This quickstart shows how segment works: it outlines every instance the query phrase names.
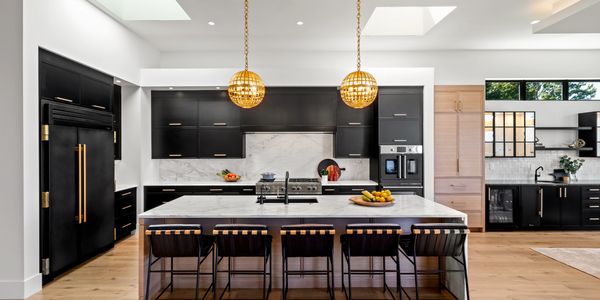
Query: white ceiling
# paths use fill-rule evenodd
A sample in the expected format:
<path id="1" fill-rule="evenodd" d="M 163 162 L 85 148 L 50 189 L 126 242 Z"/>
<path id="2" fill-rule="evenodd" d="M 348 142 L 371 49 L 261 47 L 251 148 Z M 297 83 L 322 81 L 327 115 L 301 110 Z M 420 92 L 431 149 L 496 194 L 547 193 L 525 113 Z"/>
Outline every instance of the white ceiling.
<path id="1" fill-rule="evenodd" d="M 423 36 L 364 36 L 362 46 L 364 50 L 452 50 L 475 49 L 600 49 L 600 34 L 534 34 L 531 22 L 551 17 L 556 0 L 363 0 L 363 27 L 376 7 L 409 6 L 458 6 L 455 10 Z M 355 49 L 355 0 L 250 0 L 250 46 L 252 50 L 344 51 Z M 201 51 L 238 50 L 242 47 L 243 29 L 243 0 L 177 0 L 192 20 L 188 21 L 119 21 L 162 51 Z M 599 27 L 599 23 L 582 19 L 581 23 L 593 27 Z M 296 21 L 304 21 L 304 26 L 297 26 Z M 215 26 L 208 26 L 209 21 L 216 22 Z M 600 32 L 600 28 L 593 28 L 593 32 Z"/>

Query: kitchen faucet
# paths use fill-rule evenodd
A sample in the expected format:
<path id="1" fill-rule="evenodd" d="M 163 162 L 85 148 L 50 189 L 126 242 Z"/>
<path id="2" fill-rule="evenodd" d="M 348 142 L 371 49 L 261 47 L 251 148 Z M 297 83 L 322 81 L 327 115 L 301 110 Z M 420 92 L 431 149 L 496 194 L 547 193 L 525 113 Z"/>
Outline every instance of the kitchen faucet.
<path id="1" fill-rule="evenodd" d="M 289 172 L 287 170 L 286 172 L 285 178 L 284 195 L 284 204 L 287 205 L 289 204 L 288 189 L 289 176 Z"/>
<path id="2" fill-rule="evenodd" d="M 542 175 L 537 172 L 541 170 L 542 171 L 545 169 L 541 166 L 540 165 L 537 169 L 536 167 L 535 174 L 535 181 L 537 184 L 538 180 L 538 178 Z"/>

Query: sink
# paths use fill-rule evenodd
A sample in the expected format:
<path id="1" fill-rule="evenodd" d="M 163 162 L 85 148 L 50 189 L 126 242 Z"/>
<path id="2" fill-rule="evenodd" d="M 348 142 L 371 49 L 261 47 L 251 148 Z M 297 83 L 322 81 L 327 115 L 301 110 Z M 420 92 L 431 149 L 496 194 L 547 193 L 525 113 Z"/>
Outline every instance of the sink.
<path id="1" fill-rule="evenodd" d="M 306 203 L 310 204 L 314 203 L 318 203 L 318 202 L 317 198 L 289 198 L 289 202 L 290 204 L 295 203 Z M 273 203 L 277 203 L 281 204 L 285 203 L 283 198 L 268 198 L 264 200 L 265 205 L 266 204 Z M 256 203 L 260 203 L 259 199 L 258 201 L 257 199 Z"/>

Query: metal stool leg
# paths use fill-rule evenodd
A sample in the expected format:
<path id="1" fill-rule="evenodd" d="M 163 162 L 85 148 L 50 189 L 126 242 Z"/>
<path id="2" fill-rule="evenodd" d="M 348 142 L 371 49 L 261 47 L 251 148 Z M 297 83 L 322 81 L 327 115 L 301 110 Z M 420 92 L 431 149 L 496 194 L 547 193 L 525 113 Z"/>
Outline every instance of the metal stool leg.
<path id="1" fill-rule="evenodd" d="M 470 300 L 470 296 L 468 280 L 467 269 L 467 264 L 466 255 L 464 250 L 463 248 L 463 253 L 462 258 L 463 258 L 464 276 L 465 280 L 466 292 L 467 300 Z"/>
<path id="2" fill-rule="evenodd" d="M 173 293 L 174 287 L 174 283 L 173 266 L 174 259 L 172 256 L 170 259 L 170 273 L 171 285 L 170 289 L 171 293 Z"/>
<path id="3" fill-rule="evenodd" d="M 397 253 L 396 258 L 396 282 L 397 290 L 399 295 L 399 299 L 402 300 L 402 287 L 401 280 L 400 265 L 399 256 Z"/>
<path id="4" fill-rule="evenodd" d="M 341 265 L 340 263 L 341 269 L 341 285 L 342 291 L 345 295 L 346 293 L 345 285 L 344 278 L 345 278 L 344 271 L 344 255 L 343 251 L 339 251 L 341 252 Z"/>
<path id="5" fill-rule="evenodd" d="M 348 266 L 348 299 L 351 300 L 352 298 L 351 281 L 351 263 L 350 252 L 348 252 L 347 262 Z"/>
<path id="6" fill-rule="evenodd" d="M 382 257 L 382 261 L 383 275 L 383 291 L 385 294 L 386 290 L 386 264 L 385 257 L 386 256 Z"/>
<path id="7" fill-rule="evenodd" d="M 415 287 L 416 299 L 418 300 L 419 298 L 418 282 L 417 265 L 416 256 L 413 255 L 413 265 L 414 273 Z"/>
<path id="8" fill-rule="evenodd" d="M 232 258 L 230 257 L 228 257 L 228 285 L 227 283 L 228 288 L 228 292 L 232 291 L 231 290 L 231 264 Z"/>
<path id="9" fill-rule="evenodd" d="M 329 262 L 331 265 L 331 285 L 332 283 L 331 292 L 331 299 L 334 299 L 335 297 L 335 281 L 334 272 L 333 257 L 333 253 L 331 253 L 329 257 Z"/>
<path id="10" fill-rule="evenodd" d="M 145 300 L 148 300 L 149 298 L 150 283 L 151 277 L 151 271 L 152 253 L 152 248 L 150 245 L 150 250 L 148 254 L 148 263 L 147 276 L 145 284 L 146 284 L 145 291 Z"/>
<path id="11" fill-rule="evenodd" d="M 201 251 L 200 249 L 198 255 L 197 260 L 196 279 L 195 295 L 194 299 L 197 300 L 198 298 L 199 281 L 201 260 Z"/>

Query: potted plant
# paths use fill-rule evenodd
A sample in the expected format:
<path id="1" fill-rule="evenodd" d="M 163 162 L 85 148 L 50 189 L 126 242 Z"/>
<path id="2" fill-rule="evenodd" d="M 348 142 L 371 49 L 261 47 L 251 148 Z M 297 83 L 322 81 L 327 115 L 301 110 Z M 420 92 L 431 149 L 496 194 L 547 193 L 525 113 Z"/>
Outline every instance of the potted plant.
<path id="1" fill-rule="evenodd" d="M 571 176 L 573 180 L 577 180 L 576 174 L 577 172 L 581 167 L 583 165 L 584 159 L 574 159 L 566 155 L 560 157 L 560 166 Z"/>

